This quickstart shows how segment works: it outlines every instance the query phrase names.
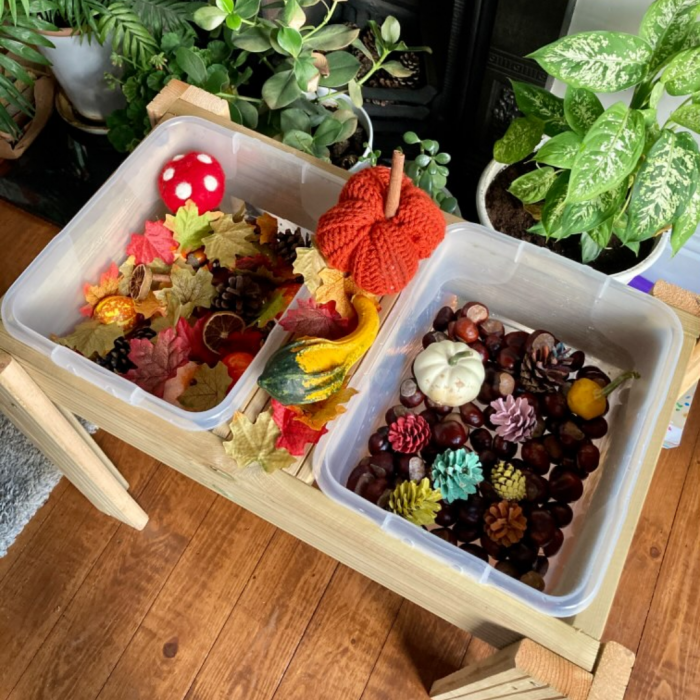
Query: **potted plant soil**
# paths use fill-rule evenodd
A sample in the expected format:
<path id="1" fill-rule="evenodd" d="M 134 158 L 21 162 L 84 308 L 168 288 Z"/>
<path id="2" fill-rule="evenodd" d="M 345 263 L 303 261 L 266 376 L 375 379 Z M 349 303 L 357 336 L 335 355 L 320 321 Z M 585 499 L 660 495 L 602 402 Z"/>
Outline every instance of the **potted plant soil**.
<path id="1" fill-rule="evenodd" d="M 568 86 L 563 100 L 534 85 L 512 81 L 521 117 L 516 118 L 494 148 L 494 159 L 483 173 L 476 196 L 481 223 L 504 233 L 543 246 L 565 256 L 591 266 L 625 282 L 647 269 L 661 254 L 667 239 L 676 253 L 694 233 L 700 221 L 700 153 L 692 135 L 681 127 L 700 133 L 700 104 L 694 104 L 693 94 L 700 90 L 700 39 L 691 27 L 699 3 L 678 3 L 672 0 L 655 0 L 643 18 L 638 36 L 620 32 L 592 31 L 565 37 L 531 54 L 545 71 Z M 657 106 L 663 94 L 687 97 L 662 125 L 657 122 Z M 606 110 L 595 93 L 615 92 L 635 88 L 629 103 L 617 102 Z"/>

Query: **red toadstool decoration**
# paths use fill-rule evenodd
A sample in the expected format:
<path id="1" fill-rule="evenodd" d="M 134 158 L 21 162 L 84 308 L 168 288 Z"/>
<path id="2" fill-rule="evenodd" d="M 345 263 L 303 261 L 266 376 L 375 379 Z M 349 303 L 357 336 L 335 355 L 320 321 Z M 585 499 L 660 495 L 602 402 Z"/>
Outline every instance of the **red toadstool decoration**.
<path id="1" fill-rule="evenodd" d="M 403 172 L 404 154 L 396 150 L 392 162 L 392 168 L 380 167 L 366 169 L 352 176 L 343 188 L 338 203 L 320 218 L 316 236 L 318 247 L 330 266 L 345 272 L 350 272 L 357 285 L 368 292 L 379 295 L 396 293 L 402 290 L 416 274 L 420 260 L 429 257 L 445 235 L 445 222 L 443 214 L 427 193 L 415 186 Z"/>
<path id="2" fill-rule="evenodd" d="M 224 196 L 225 184 L 225 174 L 220 164 L 215 158 L 208 154 L 200 152 L 192 152 L 174 156 L 161 170 L 158 180 L 159 192 L 166 205 L 174 213 L 190 199 L 196 204 L 200 213 L 214 209 L 220 204 Z"/>

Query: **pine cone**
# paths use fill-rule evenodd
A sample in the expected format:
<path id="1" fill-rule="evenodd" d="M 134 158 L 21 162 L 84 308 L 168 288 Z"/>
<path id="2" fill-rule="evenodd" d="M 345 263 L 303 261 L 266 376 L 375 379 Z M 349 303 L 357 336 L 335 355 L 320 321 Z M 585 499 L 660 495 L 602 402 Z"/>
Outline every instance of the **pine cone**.
<path id="1" fill-rule="evenodd" d="M 490 405 L 495 411 L 490 420 L 496 426 L 495 433 L 509 442 L 518 443 L 523 442 L 530 438 L 536 425 L 537 417 L 534 407 L 523 397 L 515 398 L 509 394 L 505 399 L 499 399 L 492 401 Z"/>
<path id="2" fill-rule="evenodd" d="M 431 431 L 430 426 L 426 420 L 421 416 L 410 413 L 400 417 L 393 423 L 389 427 L 388 439 L 395 451 L 406 454 L 412 454 L 418 452 L 428 445 L 431 437 Z"/>
<path id="3" fill-rule="evenodd" d="M 521 540 L 527 527 L 527 521 L 520 506 L 514 503 L 505 500 L 490 506 L 484 517 L 486 526 L 485 530 L 487 535 L 494 541 L 506 547 L 516 543 Z"/>
<path id="4" fill-rule="evenodd" d="M 526 390 L 536 393 L 552 393 L 558 391 L 566 382 L 570 373 L 575 370 L 580 361 L 577 356 L 581 353 L 574 353 L 562 343 L 557 343 L 554 337 L 549 333 L 541 331 L 535 331 L 528 340 L 527 351 L 521 364 L 520 377 L 522 387 Z"/>
<path id="5" fill-rule="evenodd" d="M 296 251 L 298 247 L 308 247 L 310 243 L 308 236 L 302 233 L 301 229 L 297 226 L 296 230 L 287 229 L 283 231 L 279 231 L 276 235 L 273 248 L 278 256 L 291 266 L 296 261 Z"/>
<path id="6" fill-rule="evenodd" d="M 264 296 L 263 291 L 259 284 L 246 275 L 240 274 L 235 274 L 228 277 L 227 281 L 218 285 L 216 289 L 217 295 L 212 302 L 212 308 L 216 310 L 226 310 L 231 311 L 249 320 L 258 317 L 264 303 Z"/>
<path id="7" fill-rule="evenodd" d="M 398 485 L 391 494 L 389 498 L 389 507 L 392 511 L 419 526 L 433 525 L 437 513 L 441 508 L 440 501 L 442 496 L 439 490 L 433 490 L 430 486 L 429 478 L 423 478 L 419 484 L 413 481 L 406 481 Z"/>
<path id="8" fill-rule="evenodd" d="M 449 503 L 461 499 L 466 500 L 469 495 L 476 493 L 478 484 L 484 479 L 479 458 L 476 453 L 461 448 L 456 450 L 449 449 L 437 456 L 432 464 L 432 477 L 434 486 L 440 490 L 445 501 Z"/>
<path id="9" fill-rule="evenodd" d="M 491 477 L 491 481 L 495 491 L 502 498 L 509 501 L 519 501 L 525 498 L 526 494 L 526 479 L 522 472 L 511 464 L 501 460 L 496 467 L 492 470 Z"/>

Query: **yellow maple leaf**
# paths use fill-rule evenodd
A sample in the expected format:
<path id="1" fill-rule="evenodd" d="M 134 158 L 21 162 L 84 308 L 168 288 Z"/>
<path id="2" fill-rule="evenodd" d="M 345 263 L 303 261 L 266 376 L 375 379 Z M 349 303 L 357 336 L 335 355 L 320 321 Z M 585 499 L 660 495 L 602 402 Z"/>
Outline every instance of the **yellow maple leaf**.
<path id="1" fill-rule="evenodd" d="M 260 230 L 260 244 L 268 244 L 274 241 L 278 230 L 278 220 L 266 212 L 256 218 L 256 223 Z"/>
<path id="2" fill-rule="evenodd" d="M 95 355 L 104 356 L 113 349 L 115 340 L 124 335 L 124 329 L 115 323 L 104 324 L 94 318 L 77 325 L 70 334 L 63 337 L 51 336 L 52 340 L 59 344 L 73 349 L 90 359 Z"/>
<path id="3" fill-rule="evenodd" d="M 329 267 L 318 274 L 322 283 L 312 294 L 318 303 L 324 303 L 335 300 L 336 310 L 343 318 L 349 318 L 356 314 L 350 300 L 354 294 L 362 294 L 376 302 L 376 296 L 366 292 L 356 285 L 353 279 L 340 271 Z"/>
<path id="4" fill-rule="evenodd" d="M 312 294 L 317 290 L 321 283 L 320 273 L 327 268 L 327 263 L 315 245 L 310 247 L 300 247 L 296 249 L 296 258 L 293 264 L 293 272 L 303 277 L 306 286 Z"/>
<path id="5" fill-rule="evenodd" d="M 134 306 L 136 311 L 147 319 L 151 318 L 158 313 L 163 313 L 165 310 L 164 306 L 161 302 L 155 295 L 153 292 L 149 292 L 148 296 L 142 301 L 134 300 Z"/>
<path id="6" fill-rule="evenodd" d="M 261 252 L 251 239 L 254 232 L 254 227 L 245 221 L 235 222 L 229 214 L 212 223 L 213 233 L 204 237 L 202 241 L 207 257 L 211 260 L 218 260 L 222 266 L 231 269 L 235 269 L 237 257 L 253 256 Z"/>
<path id="7" fill-rule="evenodd" d="M 300 422 L 315 430 L 320 430 L 329 422 L 346 412 L 345 404 L 358 392 L 354 389 L 348 388 L 346 382 L 341 389 L 327 399 L 317 403 L 294 407 L 299 414 L 295 419 Z"/>
<path id="8" fill-rule="evenodd" d="M 272 411 L 268 409 L 257 417 L 256 422 L 251 422 L 242 412 L 236 412 L 231 424 L 232 440 L 222 443 L 226 453 L 236 461 L 239 468 L 243 468 L 251 464 L 259 463 L 266 472 L 271 472 L 291 466 L 295 459 L 286 449 L 276 449 L 276 442 L 281 433 L 272 416 Z"/>

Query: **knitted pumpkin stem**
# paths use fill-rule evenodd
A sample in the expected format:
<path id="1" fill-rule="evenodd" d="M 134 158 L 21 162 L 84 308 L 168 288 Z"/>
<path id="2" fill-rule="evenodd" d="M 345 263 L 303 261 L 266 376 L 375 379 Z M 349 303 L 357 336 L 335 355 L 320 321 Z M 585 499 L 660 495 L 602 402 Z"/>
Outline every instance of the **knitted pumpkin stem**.
<path id="1" fill-rule="evenodd" d="M 399 150 L 395 150 L 393 153 L 390 179 L 389 186 L 385 203 L 385 217 L 388 219 L 392 218 L 397 212 L 400 205 L 401 187 L 404 169 L 405 154 Z"/>

